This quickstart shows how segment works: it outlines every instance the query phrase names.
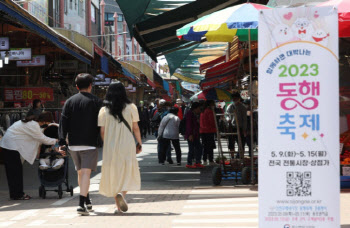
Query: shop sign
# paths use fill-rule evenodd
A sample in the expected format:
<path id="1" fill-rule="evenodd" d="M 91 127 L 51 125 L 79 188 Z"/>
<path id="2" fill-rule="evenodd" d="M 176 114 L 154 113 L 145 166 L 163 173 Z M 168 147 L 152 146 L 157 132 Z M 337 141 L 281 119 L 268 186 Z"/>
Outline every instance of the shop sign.
<path id="1" fill-rule="evenodd" d="M 31 48 L 11 48 L 10 51 L 0 51 L 2 58 L 6 55 L 6 52 L 8 52 L 9 56 L 9 60 L 16 60 L 14 61 L 23 60 L 30 60 L 32 59 Z"/>
<path id="2" fill-rule="evenodd" d="M 32 60 L 30 61 L 22 60 L 24 61 L 17 61 L 17 67 L 21 67 L 36 66 L 45 66 L 46 62 L 45 55 L 33 55 Z"/>
<path id="3" fill-rule="evenodd" d="M 73 70 L 78 68 L 78 61 L 76 60 L 59 60 L 54 63 L 54 68 L 57 69 Z"/>
<path id="4" fill-rule="evenodd" d="M 296 227 L 301 228 L 325 228 L 340 227 L 340 200 L 339 155 L 339 94 L 338 19 L 337 9 L 332 7 L 300 7 L 296 8 L 279 8 L 268 10 L 263 10 L 259 15 L 259 149 L 259 227 L 266 228 Z"/>
<path id="5" fill-rule="evenodd" d="M 8 50 L 9 48 L 9 37 L 0 37 L 0 50 Z"/>
<path id="6" fill-rule="evenodd" d="M 35 99 L 39 99 L 43 101 L 54 101 L 53 90 L 52 88 L 44 87 L 39 88 L 33 87 L 29 87 L 27 88 L 5 88 L 4 91 L 4 97 L 5 102 L 13 102 L 26 101 L 30 101 Z"/>

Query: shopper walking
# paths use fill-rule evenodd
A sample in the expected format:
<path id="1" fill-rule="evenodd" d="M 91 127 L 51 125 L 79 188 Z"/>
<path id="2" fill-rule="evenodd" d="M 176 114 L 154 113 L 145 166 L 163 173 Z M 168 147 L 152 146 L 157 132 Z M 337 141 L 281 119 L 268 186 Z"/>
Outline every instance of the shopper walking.
<path id="1" fill-rule="evenodd" d="M 83 215 L 89 215 L 89 211 L 92 211 L 92 203 L 89 195 L 90 177 L 92 171 L 96 171 L 98 158 L 97 144 L 99 135 L 99 130 L 97 124 L 98 114 L 102 104 L 99 98 L 91 94 L 93 78 L 90 74 L 82 73 L 76 77 L 75 82 L 79 93 L 74 95 L 67 100 L 63 108 L 60 122 L 59 131 L 60 145 L 65 145 L 67 136 L 68 134 L 69 151 L 74 162 L 78 175 L 78 182 L 80 189 L 79 206 L 77 209 L 77 213 Z"/>
<path id="2" fill-rule="evenodd" d="M 239 158 L 242 154 L 244 157 L 244 151 L 245 139 L 247 135 L 247 111 L 246 107 L 242 104 L 241 99 L 241 97 L 239 93 L 233 93 L 232 96 L 233 103 L 228 106 L 226 112 L 227 114 L 231 114 L 229 119 L 229 123 L 230 123 L 232 127 L 231 130 L 234 132 L 239 132 L 241 140 L 240 140 L 242 147 L 243 152 L 242 150 L 241 152 L 239 147 L 239 153 L 237 154 L 237 158 Z M 229 139 L 229 144 L 228 146 L 233 155 L 235 151 L 235 142 L 239 140 L 238 136 L 230 136 Z M 232 114 L 234 114 L 235 112 L 237 119 L 233 118 Z"/>
<path id="3" fill-rule="evenodd" d="M 147 134 L 148 126 L 150 125 L 150 121 L 149 112 L 146 106 L 144 106 L 144 102 L 142 101 L 140 101 L 140 105 L 138 109 L 140 121 L 139 122 L 139 127 L 141 132 L 141 136 L 142 138 L 146 138 Z"/>
<path id="4" fill-rule="evenodd" d="M 194 102 L 191 107 L 186 114 L 185 119 L 186 117 L 186 131 L 185 138 L 188 142 L 189 151 L 188 154 L 187 163 L 186 167 L 189 168 L 201 168 L 205 167 L 201 164 L 202 149 L 200 141 L 199 129 L 200 129 L 198 116 L 200 113 L 200 105 L 198 102 Z M 192 163 L 193 159 L 195 159 L 196 164 L 192 165 Z"/>
<path id="5" fill-rule="evenodd" d="M 0 142 L 4 159 L 5 168 L 9 190 L 10 198 L 14 200 L 29 200 L 31 197 L 23 192 L 23 170 L 22 163 L 25 161 L 32 165 L 37 155 L 40 144 L 53 145 L 57 143 L 57 139 L 47 137 L 41 132 L 41 127 L 53 122 L 53 115 L 49 112 L 43 112 L 37 117 L 34 115 L 29 116 L 22 120 L 17 121 L 9 128 L 7 130 L 4 136 Z M 60 152 L 64 155 L 64 152 Z"/>
<path id="6" fill-rule="evenodd" d="M 216 147 L 215 141 L 214 137 L 215 137 L 216 130 L 215 119 L 215 112 L 214 114 L 215 102 L 212 100 L 207 100 L 205 105 L 206 107 L 200 116 L 200 132 L 202 140 L 203 152 L 203 161 L 205 165 L 207 163 L 207 159 L 209 159 L 210 165 L 214 164 L 213 152 Z"/>
<path id="7" fill-rule="evenodd" d="M 176 155 L 177 165 L 181 165 L 181 151 L 179 137 L 179 131 L 180 119 L 177 115 L 179 111 L 179 109 L 175 107 L 172 107 L 167 115 L 162 119 L 158 132 L 158 137 L 160 137 L 159 144 L 160 142 L 160 161 L 163 166 L 166 158 L 166 155 L 170 146 L 170 142 L 172 143 L 175 149 L 176 153 Z M 170 154 L 170 158 L 171 159 L 167 158 L 172 161 L 171 156 Z"/>
<path id="8" fill-rule="evenodd" d="M 103 195 L 115 198 L 116 208 L 115 212 L 125 212 L 129 209 L 125 199 L 127 191 L 135 191 L 140 190 L 141 184 L 139 166 L 136 157 L 136 153 L 142 152 L 142 144 L 140 130 L 138 125 L 139 117 L 137 107 L 128 100 L 125 88 L 121 83 L 114 83 L 109 86 L 106 96 L 105 105 L 100 111 L 98 119 L 98 124 L 101 128 L 101 135 L 104 141 L 103 154 L 103 161 L 99 193 Z M 136 146 L 133 135 L 137 142 Z"/>

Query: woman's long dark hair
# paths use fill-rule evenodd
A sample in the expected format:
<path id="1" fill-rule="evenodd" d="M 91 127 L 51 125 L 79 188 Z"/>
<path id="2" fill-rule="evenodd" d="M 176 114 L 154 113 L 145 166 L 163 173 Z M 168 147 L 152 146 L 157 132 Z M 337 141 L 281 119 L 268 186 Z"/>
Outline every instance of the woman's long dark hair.
<path id="1" fill-rule="evenodd" d="M 110 114 L 116 118 L 120 122 L 124 119 L 122 115 L 122 112 L 126 106 L 126 105 L 131 103 L 127 96 L 125 88 L 123 84 L 119 82 L 115 83 L 111 83 L 107 91 L 106 96 L 104 103 L 105 105 L 109 110 Z"/>

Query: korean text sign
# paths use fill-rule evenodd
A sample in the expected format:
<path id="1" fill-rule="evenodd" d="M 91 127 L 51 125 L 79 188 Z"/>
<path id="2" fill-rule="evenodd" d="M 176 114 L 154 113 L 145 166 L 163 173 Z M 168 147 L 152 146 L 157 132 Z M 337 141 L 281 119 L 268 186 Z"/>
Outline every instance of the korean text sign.
<path id="1" fill-rule="evenodd" d="M 5 102 L 10 102 L 27 101 L 31 101 L 35 99 L 39 99 L 43 101 L 52 101 L 54 100 L 53 93 L 53 89 L 51 88 L 45 87 L 37 88 L 33 87 L 29 87 L 27 88 L 5 88 L 4 90 L 4 94 Z"/>
<path id="2" fill-rule="evenodd" d="M 339 115 L 338 22 L 337 9 L 330 7 L 299 7 L 264 10 L 260 12 L 259 25 L 259 178 L 259 227 L 279 228 L 283 227 L 294 228 L 331 228 L 339 227 L 339 199 L 340 195 L 339 170 Z"/>

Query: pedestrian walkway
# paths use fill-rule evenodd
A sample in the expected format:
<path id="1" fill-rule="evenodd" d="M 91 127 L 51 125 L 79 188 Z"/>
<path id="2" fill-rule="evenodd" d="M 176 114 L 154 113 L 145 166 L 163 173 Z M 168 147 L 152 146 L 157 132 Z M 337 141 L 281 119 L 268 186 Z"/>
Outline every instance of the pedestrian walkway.
<path id="1" fill-rule="evenodd" d="M 48 193 L 46 199 L 39 198 L 38 194 L 37 163 L 33 166 L 25 165 L 25 191 L 34 198 L 28 201 L 8 201 L 8 194 L 2 166 L 0 166 L 0 227 L 16 228 L 31 227 L 58 228 L 67 226 L 75 228 L 94 228 L 98 227 L 109 228 L 119 227 L 124 228 L 149 228 L 222 227 L 245 228 L 258 227 L 258 196 L 257 187 L 238 186 L 234 187 L 232 180 L 222 181 L 222 186 L 211 186 L 210 180 L 210 173 L 207 168 L 203 170 L 185 168 L 188 148 L 186 141 L 180 141 L 183 152 L 182 162 L 181 166 L 167 164 L 163 166 L 158 164 L 157 157 L 157 141 L 153 138 L 146 141 L 143 145 L 143 152 L 138 157 L 140 167 L 142 183 L 142 191 L 128 192 L 127 199 L 129 206 L 129 211 L 121 215 L 114 215 L 114 199 L 101 196 L 98 192 L 100 177 L 100 170 L 103 163 L 101 155 L 98 164 L 98 172 L 94 173 L 91 180 L 90 192 L 95 211 L 88 216 L 77 216 L 76 211 L 79 189 L 76 185 L 74 167 L 70 166 L 70 174 L 75 193 L 74 197 L 64 194 L 62 199 L 58 199 L 57 193 L 53 192 Z M 341 195 L 341 228 L 350 228 L 350 192 L 344 191 Z"/>
<path id="2" fill-rule="evenodd" d="M 189 227 L 193 228 L 198 227 L 226 227 L 245 228 L 258 227 L 258 198 L 257 189 L 228 187 L 209 187 L 205 188 L 201 187 L 202 188 L 193 188 L 189 197 L 180 216 L 173 220 L 173 228 L 182 228 Z"/>

